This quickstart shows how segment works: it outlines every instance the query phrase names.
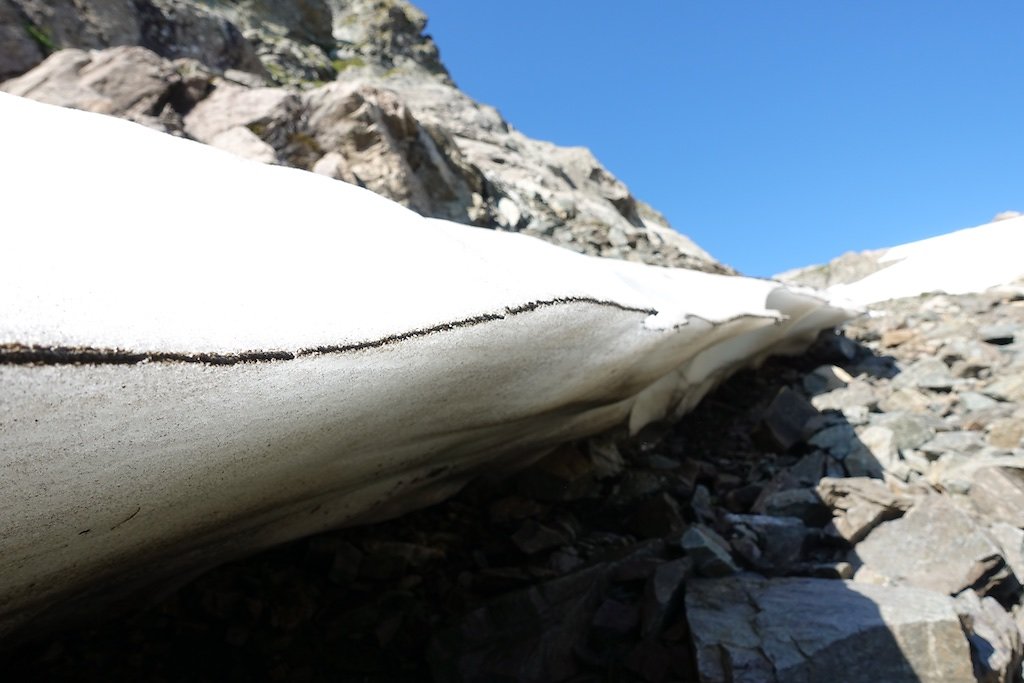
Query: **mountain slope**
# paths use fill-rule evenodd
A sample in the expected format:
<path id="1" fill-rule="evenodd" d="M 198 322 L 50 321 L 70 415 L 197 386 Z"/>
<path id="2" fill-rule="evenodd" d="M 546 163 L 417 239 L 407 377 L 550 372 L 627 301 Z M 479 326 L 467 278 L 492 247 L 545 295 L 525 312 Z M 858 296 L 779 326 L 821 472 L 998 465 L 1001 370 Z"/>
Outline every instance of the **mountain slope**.
<path id="1" fill-rule="evenodd" d="M 80 1 L 0 0 L 0 33 L 12 46 L 0 68 L 0 76 L 13 76 L 0 89 L 55 104 L 120 116 L 262 161 L 311 170 L 369 188 L 425 215 L 478 226 L 526 233 L 584 253 L 717 272 L 733 272 L 667 225 L 665 218 L 636 198 L 585 149 L 562 147 L 528 138 L 513 128 L 493 108 L 472 101 L 454 86 L 431 39 L 422 34 L 426 17 L 404 0 L 305 0 L 301 2 L 164 0 Z"/>
<path id="2" fill-rule="evenodd" d="M 978 292 L 1024 278 L 1024 261 L 1020 256 L 1024 251 L 1024 216 L 1011 214 L 989 223 L 922 240 L 884 249 L 847 254 L 821 266 L 813 266 L 777 275 L 776 279 L 786 282 L 804 284 L 823 289 L 831 295 L 859 306 L 932 292 L 959 294 Z"/>

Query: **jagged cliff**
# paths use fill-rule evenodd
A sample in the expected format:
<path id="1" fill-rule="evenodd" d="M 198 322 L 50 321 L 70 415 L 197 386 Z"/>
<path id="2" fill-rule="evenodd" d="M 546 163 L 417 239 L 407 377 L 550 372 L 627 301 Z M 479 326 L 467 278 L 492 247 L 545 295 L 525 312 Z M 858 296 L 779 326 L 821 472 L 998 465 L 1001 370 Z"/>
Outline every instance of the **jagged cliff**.
<path id="1" fill-rule="evenodd" d="M 585 253 L 716 272 L 733 272 L 670 227 L 664 217 L 637 199 L 584 148 L 566 148 L 528 138 L 508 124 L 494 108 L 473 101 L 456 88 L 425 28 L 426 16 L 403 0 L 303 0 L 289 3 L 266 0 L 59 0 L 0 0 L 0 77 L 5 91 L 52 103 L 116 115 L 223 148 L 252 159 L 306 169 L 364 186 L 426 215 L 479 226 L 523 232 Z"/>

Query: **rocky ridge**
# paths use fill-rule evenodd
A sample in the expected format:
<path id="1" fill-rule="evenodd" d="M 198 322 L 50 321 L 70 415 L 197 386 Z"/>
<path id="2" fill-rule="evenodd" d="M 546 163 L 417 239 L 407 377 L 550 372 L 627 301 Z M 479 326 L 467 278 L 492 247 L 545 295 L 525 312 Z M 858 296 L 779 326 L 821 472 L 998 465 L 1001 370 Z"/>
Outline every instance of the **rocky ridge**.
<path id="1" fill-rule="evenodd" d="M 436 681 L 814 681 L 1017 681 L 1021 678 L 1024 560 L 1024 286 L 975 295 L 922 297 L 880 304 L 840 334 L 828 332 L 804 358 L 773 360 L 726 383 L 678 425 L 647 430 L 635 439 L 613 433 L 565 447 L 512 479 L 478 482 L 449 502 L 387 523 L 325 534 L 213 571 L 132 620 L 67 634 L 26 649 L 4 665 L 15 672 L 45 672 L 47 679 L 99 680 L 114 673 L 137 680 L 238 680 L 264 674 L 272 680 L 422 681 L 427 666 Z"/>
<path id="2" fill-rule="evenodd" d="M 6 47 L 0 61 L 1 90 L 55 104 L 115 115 L 210 144 L 254 160 L 310 170 L 361 185 L 426 215 L 482 227 L 519 231 L 586 253 L 719 272 L 733 272 L 667 225 L 665 218 L 637 199 L 584 148 L 566 148 L 528 138 L 508 124 L 494 108 L 474 102 L 455 87 L 425 29 L 426 16 L 404 0 L 307 0 L 279 3 L 260 0 L 133 0 L 42 3 L 37 0 L 0 0 L 0 39 Z"/>

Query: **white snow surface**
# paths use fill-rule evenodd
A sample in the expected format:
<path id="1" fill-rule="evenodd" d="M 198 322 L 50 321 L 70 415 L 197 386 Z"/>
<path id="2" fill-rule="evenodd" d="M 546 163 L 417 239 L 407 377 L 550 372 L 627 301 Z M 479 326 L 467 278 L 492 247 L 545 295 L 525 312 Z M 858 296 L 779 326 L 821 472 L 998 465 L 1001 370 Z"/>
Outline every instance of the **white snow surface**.
<path id="1" fill-rule="evenodd" d="M 152 582 L 168 581 L 264 547 L 340 525 L 392 516 L 450 495 L 477 473 L 522 465 L 562 443 L 626 423 L 634 432 L 653 420 L 683 413 L 732 372 L 773 352 L 794 352 L 851 314 L 811 292 L 766 281 L 589 258 L 526 237 L 425 219 L 373 193 L 315 174 L 238 159 L 225 152 L 100 115 L 72 111 L 0 94 L 0 235 L 0 637 L 17 629 L 41 629 Z M 92 353 L 86 362 L 59 361 L 60 347 Z M 276 352 L 278 360 L 253 360 L 252 353 Z M 40 353 L 33 362 L 17 361 L 17 353 Z"/>
<path id="2" fill-rule="evenodd" d="M 884 268 L 854 283 L 832 286 L 827 292 L 835 300 L 847 300 L 854 306 L 865 306 L 873 303 L 931 292 L 944 292 L 948 294 L 963 294 L 983 291 L 993 287 L 1009 284 L 1024 277 L 1024 216 L 1017 216 L 886 249 L 878 259 Z"/>

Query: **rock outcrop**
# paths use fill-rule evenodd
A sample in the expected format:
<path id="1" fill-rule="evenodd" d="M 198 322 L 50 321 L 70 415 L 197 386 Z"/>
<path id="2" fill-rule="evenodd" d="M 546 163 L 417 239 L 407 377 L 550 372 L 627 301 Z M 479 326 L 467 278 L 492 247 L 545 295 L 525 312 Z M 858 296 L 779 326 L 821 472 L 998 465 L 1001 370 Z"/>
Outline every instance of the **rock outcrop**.
<path id="1" fill-rule="evenodd" d="M 425 215 L 472 225 L 526 233 L 584 253 L 717 272 L 733 272 L 670 227 L 664 217 L 638 200 L 585 149 L 560 147 L 526 137 L 507 123 L 495 109 L 475 102 L 455 88 L 425 28 L 425 15 L 403 0 L 309 0 L 282 2 L 251 0 L 211 3 L 188 0 L 130 0 L 44 3 L 33 0 L 0 0 L 0 33 L 12 46 L 0 58 L 0 89 L 41 101 L 119 116 L 217 146 L 251 159 L 314 171 L 366 187 Z"/>

